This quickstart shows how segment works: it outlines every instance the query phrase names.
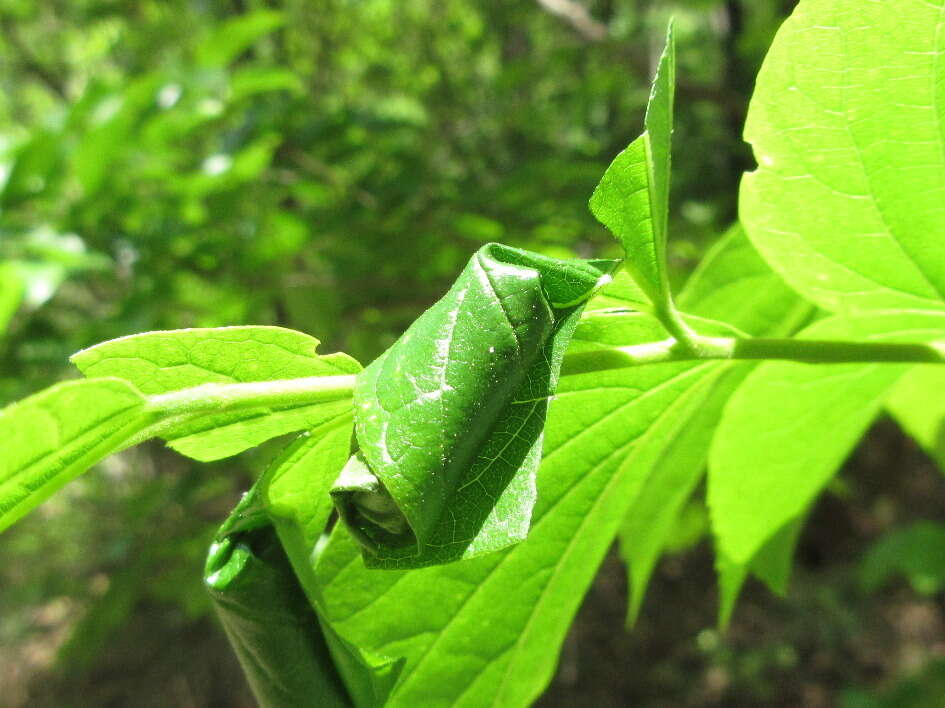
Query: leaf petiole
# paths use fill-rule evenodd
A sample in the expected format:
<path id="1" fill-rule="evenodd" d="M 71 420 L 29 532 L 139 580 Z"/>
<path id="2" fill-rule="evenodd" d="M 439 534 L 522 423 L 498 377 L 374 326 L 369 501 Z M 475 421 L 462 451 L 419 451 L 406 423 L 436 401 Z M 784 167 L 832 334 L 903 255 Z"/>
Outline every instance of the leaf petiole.
<path id="1" fill-rule="evenodd" d="M 783 360 L 807 363 L 912 363 L 945 364 L 945 340 L 921 343 L 867 342 L 778 338 L 708 337 L 696 335 L 684 343 L 673 337 L 660 341 L 573 354 L 565 358 L 563 374 L 572 374 L 660 363 L 705 360 Z"/>

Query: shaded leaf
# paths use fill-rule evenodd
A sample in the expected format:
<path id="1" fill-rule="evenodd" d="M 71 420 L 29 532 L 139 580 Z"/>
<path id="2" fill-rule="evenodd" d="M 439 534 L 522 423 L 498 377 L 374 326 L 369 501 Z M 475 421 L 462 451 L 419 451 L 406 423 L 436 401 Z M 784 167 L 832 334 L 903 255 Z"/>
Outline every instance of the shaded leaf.
<path id="1" fill-rule="evenodd" d="M 223 626 L 240 662 L 255 697 L 262 708 L 280 708 L 291 705 L 348 706 L 352 704 L 336 669 L 316 615 L 306 598 L 273 528 L 265 514 L 260 514 L 255 507 L 258 503 L 255 490 L 246 495 L 220 530 L 207 558 L 204 580 Z"/>
<path id="2" fill-rule="evenodd" d="M 904 575 L 916 592 L 925 595 L 938 594 L 945 586 L 945 525 L 930 521 L 918 521 L 908 526 L 896 529 L 887 533 L 869 549 L 859 564 L 859 582 L 869 593 L 877 590 L 896 576 Z"/>

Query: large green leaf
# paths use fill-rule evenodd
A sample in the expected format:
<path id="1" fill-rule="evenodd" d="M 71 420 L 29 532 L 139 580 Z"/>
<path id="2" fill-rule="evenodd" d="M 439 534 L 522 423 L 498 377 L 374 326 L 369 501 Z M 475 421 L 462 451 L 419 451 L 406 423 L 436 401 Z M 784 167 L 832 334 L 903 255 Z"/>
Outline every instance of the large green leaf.
<path id="1" fill-rule="evenodd" d="M 190 329 L 142 333 L 105 342 L 79 352 L 72 357 L 73 363 L 88 377 L 112 376 L 126 379 L 147 395 L 167 393 L 208 383 L 244 383 L 318 376 L 353 374 L 361 370 L 356 361 L 344 354 L 316 355 L 318 340 L 301 333 L 277 327 L 242 326 L 207 329 Z M 336 400 L 307 405 L 270 406 L 200 417 L 163 433 L 171 447 L 181 453 L 202 461 L 214 460 L 236 454 L 278 435 L 311 428 L 350 413 L 350 399 L 342 396 Z"/>
<path id="2" fill-rule="evenodd" d="M 508 550 L 469 561 L 410 572 L 375 573 L 365 569 L 358 558 L 357 546 L 338 528 L 317 566 L 326 620 L 349 641 L 377 653 L 406 659 L 403 676 L 392 696 L 390 705 L 483 705 L 526 705 L 542 691 L 554 668 L 558 650 L 583 595 L 629 509 L 643 493 L 654 470 L 674 471 L 664 430 L 677 430 L 704 404 L 725 364 L 692 362 L 564 376 L 546 426 L 545 457 L 538 476 L 539 495 L 528 540 Z M 649 315 L 612 311 L 630 306 L 635 298 L 609 288 L 588 309 L 602 303 L 611 311 L 587 311 L 572 340 L 572 352 L 665 338 L 664 329 Z M 762 286 L 779 287 L 773 274 L 770 281 L 734 293 L 732 297 L 767 296 Z M 796 300 L 785 290 L 785 312 L 793 312 Z M 762 326 L 746 316 L 737 323 L 748 329 Z M 655 480 L 656 485 L 672 493 L 669 480 Z M 739 234 L 729 237 L 740 250 Z"/>
<path id="3" fill-rule="evenodd" d="M 667 34 L 665 47 L 654 79 L 645 117 L 645 132 L 617 156 L 605 172 L 591 198 L 589 205 L 594 216 L 610 230 L 623 246 L 626 253 L 625 267 L 654 304 L 661 305 L 671 299 L 666 269 L 666 251 L 674 93 L 675 89 L 675 46 L 673 30 L 670 24 Z"/>
<path id="4" fill-rule="evenodd" d="M 745 362 L 733 367 L 719 362 L 718 368 L 731 368 L 724 375 L 718 376 L 701 399 L 696 399 L 653 428 L 647 436 L 651 459 L 644 485 L 629 509 L 620 533 L 621 554 L 628 564 L 630 599 L 628 605 L 628 621 L 632 623 L 639 612 L 648 582 L 676 520 L 703 474 L 710 444 L 725 404 L 753 367 Z M 757 335 L 789 335 L 812 310 L 763 261 L 748 241 L 742 229 L 736 226 L 731 229 L 709 252 L 687 282 L 679 297 L 680 307 L 699 315 L 723 319 L 740 330 Z M 730 609 L 749 568 L 729 563 L 721 583 L 723 609 Z"/>
<path id="5" fill-rule="evenodd" d="M 863 2 L 859 0 L 803 0 L 791 18 L 781 27 L 759 74 L 746 125 L 746 138 L 753 146 L 759 168 L 742 181 L 740 215 L 754 244 L 773 268 L 805 296 L 829 310 L 942 308 L 945 289 L 945 242 L 940 238 L 945 226 L 945 138 L 942 109 L 945 66 L 939 59 L 945 48 L 941 2 L 902 0 L 895 2 Z"/>
<path id="6" fill-rule="evenodd" d="M 446 295 L 413 323 L 400 339 L 359 376 L 355 394 L 355 421 L 360 452 L 350 460 L 333 491 L 342 517 L 365 548 L 365 562 L 376 567 L 417 567 L 495 551 L 525 538 L 536 495 L 535 476 L 541 457 L 542 434 L 549 397 L 554 393 L 561 361 L 584 304 L 616 265 L 616 261 L 564 261 L 491 243 L 477 252 Z"/>
<path id="7" fill-rule="evenodd" d="M 790 362 L 767 362 L 752 372 L 727 405 L 710 453 L 709 500 L 713 526 L 721 553 L 736 564 L 747 564 L 758 551 L 781 528 L 801 515 L 828 481 L 876 415 L 890 389 L 909 367 L 895 364 L 844 364 L 815 366 Z M 945 336 L 945 314 L 910 312 L 881 312 L 868 315 L 830 318 L 813 324 L 798 336 L 806 338 L 875 341 L 927 341 Z"/>
<path id="8" fill-rule="evenodd" d="M 379 573 L 366 569 L 359 558 L 357 546 L 340 527 L 321 556 L 316 570 L 324 599 L 324 617 L 347 641 L 377 653 L 407 660 L 389 705 L 526 705 L 542 691 L 554 669 L 559 648 L 577 608 L 643 480 L 631 452 L 653 423 L 667 415 L 680 396 L 702 396 L 703 374 L 715 364 L 681 363 L 563 376 L 546 426 L 545 456 L 538 477 L 539 494 L 527 540 L 507 550 L 463 562 L 412 571 Z M 660 324 L 644 315 L 601 314 L 580 325 L 575 337 L 596 339 L 598 345 L 619 345 L 666 336 Z"/>
<path id="9" fill-rule="evenodd" d="M 275 328 L 235 328 L 154 333 L 117 340 L 81 352 L 75 357 L 93 378 L 60 384 L 0 411 L 0 440 L 6 441 L 0 466 L 0 530 L 14 522 L 70 480 L 106 456 L 159 434 L 196 446 L 209 439 L 210 451 L 195 450 L 194 457 L 209 458 L 222 449 L 231 454 L 275 435 L 332 422 L 341 425 L 350 420 L 352 374 L 359 366 L 344 354 L 318 358 L 314 353 L 316 341 L 301 334 Z M 202 431 L 221 425 L 206 438 Z M 291 381 L 275 381 L 279 376 L 290 376 Z"/>
<path id="10" fill-rule="evenodd" d="M 0 439 L 3 445 L 0 457 L 0 531 L 6 528 L 98 461 L 127 445 L 129 439 L 154 419 L 145 410 L 146 399 L 133 386 L 122 380 L 107 378 L 103 379 L 61 383 L 5 408 L 0 413 Z"/>

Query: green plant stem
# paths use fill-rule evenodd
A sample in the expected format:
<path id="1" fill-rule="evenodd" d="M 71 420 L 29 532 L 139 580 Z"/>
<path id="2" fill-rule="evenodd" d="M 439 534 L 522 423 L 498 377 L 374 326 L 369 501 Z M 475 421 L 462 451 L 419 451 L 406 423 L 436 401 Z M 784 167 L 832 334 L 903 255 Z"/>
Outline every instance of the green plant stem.
<path id="1" fill-rule="evenodd" d="M 676 307 L 671 297 L 667 296 L 665 301 L 654 300 L 653 314 L 673 338 L 677 346 L 682 349 L 695 349 L 699 336 L 685 321 Z"/>
<path id="2" fill-rule="evenodd" d="M 130 447 L 202 416 L 258 408 L 272 407 L 284 409 L 325 402 L 330 402 L 352 397 L 356 377 L 352 375 L 307 377 L 259 382 L 224 384 L 205 384 L 165 394 L 149 396 L 144 413 L 152 421 L 122 447 Z"/>
<path id="3" fill-rule="evenodd" d="M 945 364 L 945 342 L 916 343 L 864 342 L 771 338 L 706 337 L 697 335 L 684 344 L 673 338 L 656 342 L 571 354 L 565 358 L 562 374 L 573 374 L 659 363 L 706 360 L 784 360 L 808 363 L 912 363 Z"/>
<path id="4" fill-rule="evenodd" d="M 355 375 L 320 376 L 258 382 L 227 384 L 206 384 L 169 393 L 149 397 L 147 407 L 164 415 L 173 415 L 227 412 L 269 406 L 289 407 L 329 401 L 352 396 L 355 382 Z"/>

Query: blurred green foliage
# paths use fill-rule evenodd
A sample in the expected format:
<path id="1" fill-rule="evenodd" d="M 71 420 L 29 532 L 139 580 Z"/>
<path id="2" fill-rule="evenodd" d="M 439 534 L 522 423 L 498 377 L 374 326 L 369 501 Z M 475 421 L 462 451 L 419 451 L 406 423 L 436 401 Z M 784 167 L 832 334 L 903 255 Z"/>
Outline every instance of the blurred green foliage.
<path id="1" fill-rule="evenodd" d="M 618 249 L 587 209 L 587 199 L 611 159 L 641 130 L 649 83 L 669 14 L 675 15 L 679 56 L 670 253 L 676 283 L 735 217 L 738 180 L 752 159 L 739 138 L 752 82 L 777 26 L 794 5 L 793 0 L 540 0 L 512 3 L 495 0 L 225 0 L 0 0 L 0 405 L 73 374 L 64 363 L 73 351 L 110 338 L 153 329 L 277 323 L 320 337 L 323 351 L 345 350 L 367 364 L 443 291 L 475 249 L 492 239 L 555 256 L 614 257 Z M 131 646 L 151 663 L 180 672 L 187 689 L 170 688 L 155 704 L 239 705 L 236 688 L 199 688 L 206 676 L 237 676 L 235 664 L 214 667 L 176 639 L 211 626 L 200 575 L 206 544 L 241 490 L 247 488 L 271 455 L 269 446 L 215 465 L 198 467 L 154 444 L 124 454 L 80 480 L 2 538 L 0 556 L 0 684 L 21 686 L 7 696 L 13 704 L 56 705 L 69 686 L 106 682 L 107 668 L 129 664 L 119 648 Z M 703 533 L 704 510 L 693 507 L 674 536 L 674 548 L 686 548 Z M 59 681 L 28 691 L 24 675 L 45 675 L 56 652 Z M 50 648 L 33 661 L 19 649 L 35 640 Z M 88 705 L 108 704 L 104 693 L 89 697 Z M 121 706 L 121 686 L 107 694 Z"/>

